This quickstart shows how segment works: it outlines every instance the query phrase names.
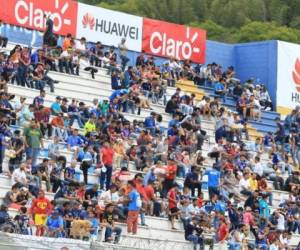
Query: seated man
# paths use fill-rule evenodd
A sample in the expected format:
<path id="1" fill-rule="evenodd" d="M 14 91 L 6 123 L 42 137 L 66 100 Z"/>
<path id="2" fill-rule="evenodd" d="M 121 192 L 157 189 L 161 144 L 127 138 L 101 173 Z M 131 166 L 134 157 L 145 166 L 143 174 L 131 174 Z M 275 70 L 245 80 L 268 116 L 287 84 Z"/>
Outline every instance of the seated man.
<path id="1" fill-rule="evenodd" d="M 53 135 L 58 137 L 61 140 L 59 141 L 63 141 L 67 140 L 68 137 L 67 130 L 64 125 L 64 120 L 63 118 L 64 114 L 62 113 L 60 113 L 52 119 L 51 123 L 53 131 Z"/>
<path id="2" fill-rule="evenodd" d="M 50 216 L 49 215 L 46 222 L 46 226 L 47 236 L 50 237 L 55 237 L 55 238 L 59 237 L 63 237 L 63 231 L 64 229 L 63 224 L 64 226 L 63 218 L 59 215 L 59 211 L 55 210 L 54 210 Z"/>
<path id="3" fill-rule="evenodd" d="M 225 104 L 226 100 L 226 88 L 225 79 L 223 78 L 222 77 L 218 83 L 217 81 L 214 85 L 214 89 L 215 93 L 216 94 L 223 98 L 223 101 Z"/>
<path id="4" fill-rule="evenodd" d="M 35 88 L 40 90 L 44 89 L 44 88 L 46 84 L 49 85 L 51 93 L 52 92 L 54 92 L 54 83 L 57 83 L 57 81 L 55 81 L 45 74 L 45 68 L 44 64 L 40 63 L 38 63 L 34 71 L 33 72 L 33 80 L 36 82 L 35 87 Z"/>
<path id="5" fill-rule="evenodd" d="M 197 245 L 200 245 L 200 249 L 203 250 L 204 250 L 204 240 L 202 235 L 203 231 L 204 230 L 200 227 L 199 222 L 196 217 L 193 217 L 191 222 L 186 225 L 185 230 L 185 238 L 188 242 L 189 241 L 193 242 L 194 248 L 194 250 L 198 249 L 197 248 Z"/>
<path id="6" fill-rule="evenodd" d="M 114 243 L 118 243 L 120 238 L 121 232 L 122 231 L 120 227 L 115 226 L 114 213 L 114 207 L 112 204 L 108 204 L 105 209 L 105 211 L 103 217 L 102 226 L 105 227 L 105 242 L 111 242 L 113 241 L 112 234 L 115 233 L 116 235 L 114 241 Z"/>
<path id="7" fill-rule="evenodd" d="M 79 152 L 79 148 L 82 144 L 83 143 L 82 140 L 78 134 L 79 133 L 78 129 L 74 129 L 72 132 L 71 136 L 70 134 L 67 140 L 67 145 L 68 151 L 73 151 L 74 153 L 73 159 L 77 159 L 77 156 Z"/>
<path id="8" fill-rule="evenodd" d="M 35 166 L 33 166 L 32 170 L 32 174 L 37 176 L 39 180 L 39 187 L 41 187 L 42 183 L 42 181 L 46 181 L 46 185 L 47 191 L 50 191 L 50 176 L 48 170 L 49 160 L 48 158 L 44 158 L 42 162 L 42 163 L 39 164 Z"/>

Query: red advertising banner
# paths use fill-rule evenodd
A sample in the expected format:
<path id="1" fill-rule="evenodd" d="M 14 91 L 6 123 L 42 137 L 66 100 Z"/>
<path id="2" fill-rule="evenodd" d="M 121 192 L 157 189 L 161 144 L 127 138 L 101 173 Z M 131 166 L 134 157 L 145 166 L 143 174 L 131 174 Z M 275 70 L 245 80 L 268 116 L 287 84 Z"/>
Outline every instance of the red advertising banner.
<path id="1" fill-rule="evenodd" d="M 151 54 L 156 56 L 169 57 L 174 57 L 180 60 L 189 59 L 196 63 L 204 63 L 205 61 L 206 35 L 206 31 L 196 28 L 189 27 L 185 26 L 151 19 L 144 18 L 143 25 L 143 33 L 142 48 L 146 53 Z"/>
<path id="2" fill-rule="evenodd" d="M 48 17 L 49 14 L 54 22 L 53 30 L 57 34 L 61 35 L 65 35 L 70 32 L 72 35 L 76 35 L 77 17 L 77 11 L 78 5 L 76 1 L 68 0 L 0 0 L 0 4 L 1 8 L 0 13 L 0 19 L 5 23 L 32 29 L 37 30 L 44 30 L 46 21 L 43 17 L 45 13 Z"/>

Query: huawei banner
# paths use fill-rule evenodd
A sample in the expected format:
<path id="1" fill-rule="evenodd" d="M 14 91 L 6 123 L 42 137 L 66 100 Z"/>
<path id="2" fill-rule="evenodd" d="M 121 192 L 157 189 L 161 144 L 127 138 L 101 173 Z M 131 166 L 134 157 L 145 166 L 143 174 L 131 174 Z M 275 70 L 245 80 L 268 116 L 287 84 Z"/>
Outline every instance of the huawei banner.
<path id="1" fill-rule="evenodd" d="M 189 59 L 197 63 L 204 63 L 205 61 L 206 32 L 205 30 L 198 29 L 166 22 L 150 19 L 144 18 L 143 29 L 143 39 L 142 48 L 146 53 L 151 54 L 156 56 L 169 57 L 174 57 L 180 60 Z"/>
<path id="2" fill-rule="evenodd" d="M 45 13 L 48 17 L 49 14 L 54 22 L 54 26 L 53 28 L 54 32 L 60 35 L 65 35 L 68 33 L 75 35 L 77 26 L 76 22 L 77 18 L 77 2 L 70 0 L 0 0 L 0 18 L 3 22 L 14 25 L 31 29 L 36 30 L 45 30 L 45 25 L 46 21 L 43 17 Z"/>
<path id="3" fill-rule="evenodd" d="M 277 111 L 282 114 L 287 114 L 298 105 L 300 105 L 300 45 L 290 43 L 278 41 L 278 46 L 277 69 Z"/>
<path id="4" fill-rule="evenodd" d="M 101 43 L 110 46 L 118 46 L 122 38 L 126 38 L 127 49 L 140 52 L 141 50 L 142 34 L 143 18 L 135 16 L 98 7 L 94 7 L 89 5 L 78 3 L 77 28 L 77 37 L 86 37 L 87 40 L 94 42 L 101 41 Z"/>

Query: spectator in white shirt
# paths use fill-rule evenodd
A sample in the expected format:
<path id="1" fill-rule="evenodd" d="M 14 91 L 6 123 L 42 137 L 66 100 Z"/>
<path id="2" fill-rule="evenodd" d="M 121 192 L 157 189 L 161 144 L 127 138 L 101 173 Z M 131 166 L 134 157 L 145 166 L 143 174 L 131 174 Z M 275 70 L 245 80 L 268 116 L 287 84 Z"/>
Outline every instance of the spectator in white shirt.
<path id="1" fill-rule="evenodd" d="M 194 216 L 198 214 L 199 214 L 200 211 L 198 206 L 197 203 L 197 199 L 193 199 L 193 202 L 192 203 L 188 205 L 187 209 L 187 213 L 188 212 L 190 216 Z"/>
<path id="2" fill-rule="evenodd" d="M 240 180 L 239 183 L 239 187 L 240 193 L 247 196 L 251 195 L 251 191 L 249 191 L 250 189 L 249 176 L 250 176 L 249 172 L 244 172 L 243 176 Z"/>
<path id="3" fill-rule="evenodd" d="M 119 196 L 118 192 L 117 187 L 116 185 L 111 185 L 110 189 L 107 191 L 101 194 L 100 199 L 101 200 L 103 200 L 105 205 L 112 203 L 115 205 L 117 205 L 119 201 Z"/>
<path id="4" fill-rule="evenodd" d="M 13 185 L 17 183 L 20 183 L 24 185 L 27 185 L 27 181 L 25 169 L 25 164 L 21 164 L 20 168 L 18 168 L 13 171 L 12 177 L 11 181 L 12 180 L 11 184 Z"/>
<path id="5" fill-rule="evenodd" d="M 86 39 L 87 38 L 83 37 L 78 41 L 76 42 L 75 47 L 75 48 L 78 53 L 79 51 L 81 55 L 86 55 L 87 50 L 86 45 Z"/>
<path id="6" fill-rule="evenodd" d="M 263 176 L 264 169 L 263 166 L 260 161 L 260 157 L 256 156 L 254 162 L 253 172 L 260 176 L 260 177 Z"/>

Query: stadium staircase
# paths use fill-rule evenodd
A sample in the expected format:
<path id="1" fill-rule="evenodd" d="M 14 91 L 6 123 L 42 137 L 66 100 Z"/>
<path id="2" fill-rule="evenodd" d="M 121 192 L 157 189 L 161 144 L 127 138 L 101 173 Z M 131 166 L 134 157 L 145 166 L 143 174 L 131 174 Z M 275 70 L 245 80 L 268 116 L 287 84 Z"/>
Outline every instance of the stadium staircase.
<path id="1" fill-rule="evenodd" d="M 126 232 L 126 224 L 119 224 L 123 230 L 120 245 L 113 245 L 107 244 L 105 249 L 148 249 L 157 250 L 155 249 L 176 250 L 193 249 L 192 245 L 188 242 L 184 240 L 184 232 L 181 223 L 177 223 L 178 230 L 171 230 L 171 225 L 167 218 L 161 218 L 146 216 L 146 221 L 147 227 L 139 226 L 138 235 L 128 235 Z M 75 98 L 83 102 L 87 105 L 91 105 L 94 98 L 107 98 L 111 95 L 110 76 L 107 75 L 105 69 L 100 69 L 94 81 L 90 75 L 84 71 L 80 71 L 80 76 L 76 76 L 53 72 L 49 72 L 50 77 L 61 82 L 55 85 L 55 93 L 49 93 L 48 88 L 45 100 L 45 105 L 49 107 L 58 95 L 69 98 Z M 38 238 L 33 236 L 26 236 L 1 234 L 0 239 L 5 238 L 2 242 L 10 241 L 11 245 L 17 242 L 22 242 L 22 246 L 27 247 L 34 243 L 40 242 L 40 246 L 44 246 L 49 249 L 56 244 L 60 246 L 66 242 L 72 242 L 70 249 L 93 249 L 90 244 L 88 248 L 85 242 L 67 239 Z M 39 91 L 34 89 L 30 89 L 9 84 L 9 92 L 16 95 L 15 100 L 21 96 L 26 96 L 26 103 L 32 103 L 34 97 L 38 95 Z M 205 144 L 203 148 L 203 155 L 207 156 L 210 144 L 214 142 L 214 122 L 204 120 L 202 124 L 203 129 L 207 130 L 209 139 Z M 11 187 L 11 180 L 7 177 L 2 175 L 0 178 L 0 201 Z M 164 112 L 164 106 L 159 104 L 153 104 L 152 107 L 155 112 L 162 114 L 163 118 L 163 126 L 167 127 L 169 121 L 172 117 Z M 135 120 L 142 120 L 150 114 L 151 110 L 142 110 L 140 116 L 133 114 L 125 113 L 125 118 L 131 121 Z M 283 198 L 287 198 L 289 194 L 286 192 L 273 190 L 274 202 L 274 208 L 278 205 Z M 89 169 L 88 184 L 91 185 L 95 183 L 99 184 L 99 177 L 93 173 L 93 168 Z M 66 157 L 69 163 L 72 158 L 72 153 L 67 151 L 65 143 L 61 143 L 60 153 Z M 45 150 L 41 150 L 39 161 L 48 155 L 47 146 L 51 141 L 44 138 Z M 83 175 L 78 165 L 76 168 L 76 176 L 78 180 L 83 180 Z M 133 163 L 129 163 L 129 169 L 132 174 L 142 173 L 136 170 Z M 292 241 L 292 245 L 297 245 L 300 239 L 299 235 L 293 235 Z M 209 168 L 213 163 L 212 159 L 207 158 L 205 167 Z M 192 93 L 197 93 L 197 98 L 200 98 L 204 90 L 198 89 Z M 175 88 L 168 88 L 168 96 L 170 96 L 175 92 Z M 54 199 L 54 194 L 47 192 L 46 195 L 49 199 Z M 268 156 L 265 154 L 261 156 L 264 162 L 268 161 Z M 17 211 L 11 208 L 9 211 L 11 215 L 15 215 Z M 7 159 L 4 160 L 4 169 L 7 168 Z M 207 190 L 203 190 L 206 198 L 209 196 Z M 213 238 L 213 235 L 206 234 L 206 238 Z M 99 241 L 94 244 L 105 244 Z M 16 126 L 11 129 L 21 129 Z M 75 241 L 77 246 L 72 248 Z M 183 183 L 183 178 L 178 181 Z M 188 91 L 194 91 L 191 87 Z M 14 46 L 11 44 L 10 49 Z"/>

